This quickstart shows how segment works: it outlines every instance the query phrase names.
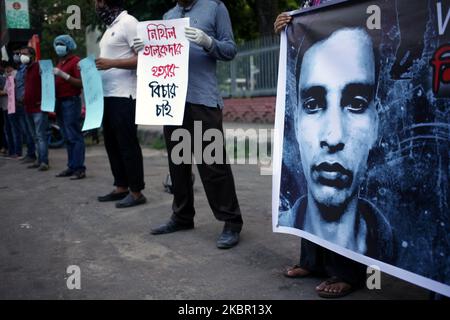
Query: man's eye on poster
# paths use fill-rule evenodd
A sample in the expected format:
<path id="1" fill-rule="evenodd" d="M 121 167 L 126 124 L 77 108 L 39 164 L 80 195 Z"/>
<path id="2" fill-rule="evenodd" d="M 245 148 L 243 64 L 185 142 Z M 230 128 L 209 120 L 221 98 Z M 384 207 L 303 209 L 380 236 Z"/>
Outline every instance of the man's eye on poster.
<path id="1" fill-rule="evenodd" d="M 379 266 L 382 271 L 450 297 L 450 226 L 449 193 L 450 79 L 450 26 L 444 25 L 446 11 L 438 9 L 438 2 L 433 0 L 413 1 L 407 0 L 385 1 L 348 0 L 331 2 L 317 8 L 295 12 L 292 20 L 282 37 L 279 90 L 277 100 L 276 142 L 279 150 L 274 159 L 274 188 L 273 223 L 274 231 L 295 234 L 364 264 Z M 375 5 L 380 9 L 379 24 L 367 22 L 372 18 L 367 8 Z"/>

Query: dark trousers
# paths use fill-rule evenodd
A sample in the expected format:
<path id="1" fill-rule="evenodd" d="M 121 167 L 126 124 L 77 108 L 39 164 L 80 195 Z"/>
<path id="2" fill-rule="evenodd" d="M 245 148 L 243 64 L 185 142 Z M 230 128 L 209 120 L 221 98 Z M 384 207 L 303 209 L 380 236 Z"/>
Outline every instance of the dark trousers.
<path id="1" fill-rule="evenodd" d="M 192 153 L 195 149 L 194 125 L 194 121 L 201 121 L 202 125 L 201 136 L 207 129 L 216 129 L 220 131 L 223 138 L 222 115 L 222 110 L 218 108 L 212 108 L 204 106 L 186 103 L 183 126 L 164 126 L 164 132 L 165 140 L 169 157 L 169 168 L 172 181 L 174 198 L 173 203 L 173 212 L 172 219 L 178 223 L 187 225 L 192 224 L 195 214 L 193 189 L 191 177 L 192 167 L 192 160 L 188 163 L 174 164 L 172 157 L 172 150 L 180 141 L 171 141 L 172 133 L 176 130 L 182 128 L 189 132 L 191 139 L 191 148 L 189 158 L 192 159 Z M 226 163 L 226 155 L 225 146 L 223 143 L 223 159 L 222 163 L 217 163 L 207 164 L 197 158 L 197 166 L 206 194 L 209 204 L 216 218 L 220 221 L 225 222 L 225 228 L 239 232 L 242 228 L 243 222 L 238 201 L 236 194 L 234 180 L 230 165 Z M 202 142 L 202 155 L 204 149 L 210 142 Z"/>
<path id="2" fill-rule="evenodd" d="M 112 97 L 105 97 L 104 102 L 104 110 L 103 125 L 104 141 L 114 179 L 114 185 L 118 187 L 128 188 L 133 192 L 139 192 L 145 188 L 144 178 L 143 161 L 141 148 L 137 136 L 137 125 L 135 125 L 135 109 L 136 101 L 130 98 Z"/>
<path id="3" fill-rule="evenodd" d="M 15 150 L 13 134 L 11 126 L 8 115 L 8 111 L 3 109 L 2 113 L 2 117 L 4 121 L 4 135 L 6 144 L 5 147 L 9 150 L 8 154 L 11 155 L 15 153 L 14 150 Z"/>
<path id="4" fill-rule="evenodd" d="M 5 134 L 6 130 L 5 129 L 6 125 L 3 114 L 3 112 L 0 108 L 1 113 L 0 116 L 0 149 L 7 148 L 6 136 Z M 0 98 L 1 99 L 4 97 Z"/>
<path id="5" fill-rule="evenodd" d="M 365 284 L 366 276 L 366 266 L 362 264 L 331 251 L 305 239 L 301 239 L 300 267 L 319 275 L 325 275 L 329 277 L 336 277 L 349 284 L 355 287 L 361 287 Z"/>

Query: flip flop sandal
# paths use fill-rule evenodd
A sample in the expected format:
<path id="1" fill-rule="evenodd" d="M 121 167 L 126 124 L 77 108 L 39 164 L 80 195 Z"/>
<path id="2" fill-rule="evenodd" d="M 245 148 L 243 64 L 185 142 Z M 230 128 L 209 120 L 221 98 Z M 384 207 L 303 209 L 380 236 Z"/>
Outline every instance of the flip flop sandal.
<path id="1" fill-rule="evenodd" d="M 284 276 L 288 278 L 302 278 L 307 276 L 310 275 L 310 272 L 300 274 L 299 271 L 299 269 L 306 271 L 304 268 L 299 265 L 294 265 L 294 266 L 287 268 L 283 273 Z"/>
<path id="2" fill-rule="evenodd" d="M 325 281 L 325 284 L 328 285 L 339 283 L 344 283 L 348 285 L 350 287 L 344 289 L 339 292 L 327 292 L 323 290 L 317 292 L 320 297 L 325 298 L 331 299 L 334 298 L 340 298 L 345 296 L 349 294 L 354 290 L 353 287 L 344 281 L 336 277 L 332 277 Z"/>

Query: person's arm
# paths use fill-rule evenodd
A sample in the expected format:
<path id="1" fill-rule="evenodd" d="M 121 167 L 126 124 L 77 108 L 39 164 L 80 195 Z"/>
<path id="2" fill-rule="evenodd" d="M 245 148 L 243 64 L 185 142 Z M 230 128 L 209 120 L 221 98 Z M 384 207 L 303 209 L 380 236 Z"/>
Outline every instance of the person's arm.
<path id="1" fill-rule="evenodd" d="M 81 79 L 73 78 L 75 77 L 70 77 L 69 80 L 67 80 L 69 83 L 75 87 L 80 88 L 82 88 L 82 83 Z"/>
<path id="2" fill-rule="evenodd" d="M 74 75 L 71 75 L 65 72 L 58 68 L 54 68 L 53 71 L 53 72 L 55 75 L 60 77 L 66 81 L 73 86 L 77 88 L 82 88 L 82 84 L 80 72 L 75 65 Z"/>
<path id="3" fill-rule="evenodd" d="M 291 16 L 286 12 L 279 14 L 274 24 L 274 32 L 278 34 L 286 27 L 286 25 L 290 23 L 292 19 L 292 16 Z"/>
<path id="4" fill-rule="evenodd" d="M 107 70 L 112 68 L 127 69 L 136 69 L 137 67 L 137 57 L 136 55 L 134 56 L 129 58 L 123 59 L 113 59 L 99 58 L 95 60 L 97 69 L 100 70 Z"/>
<path id="5" fill-rule="evenodd" d="M 212 38 L 212 43 L 211 48 L 205 49 L 209 54 L 219 60 L 229 61 L 233 59 L 237 53 L 237 48 L 234 39 L 231 21 L 228 11 L 224 4 L 221 2 L 218 6 L 217 10 L 216 19 L 216 38 Z"/>

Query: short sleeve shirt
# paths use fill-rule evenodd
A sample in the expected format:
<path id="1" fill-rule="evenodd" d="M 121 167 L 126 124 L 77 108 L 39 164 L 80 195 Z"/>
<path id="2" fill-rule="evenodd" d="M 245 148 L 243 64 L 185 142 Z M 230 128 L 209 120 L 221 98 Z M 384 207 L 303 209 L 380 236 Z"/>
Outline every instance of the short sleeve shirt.
<path id="1" fill-rule="evenodd" d="M 108 26 L 100 42 L 100 57 L 108 59 L 127 59 L 136 55 L 133 49 L 133 40 L 137 35 L 137 27 L 138 21 L 126 11 L 122 11 L 110 26 Z M 136 89 L 137 79 L 136 70 L 131 70 L 112 68 L 112 69 L 101 71 L 103 83 L 104 97 L 131 97 L 134 99 L 136 96 Z"/>

